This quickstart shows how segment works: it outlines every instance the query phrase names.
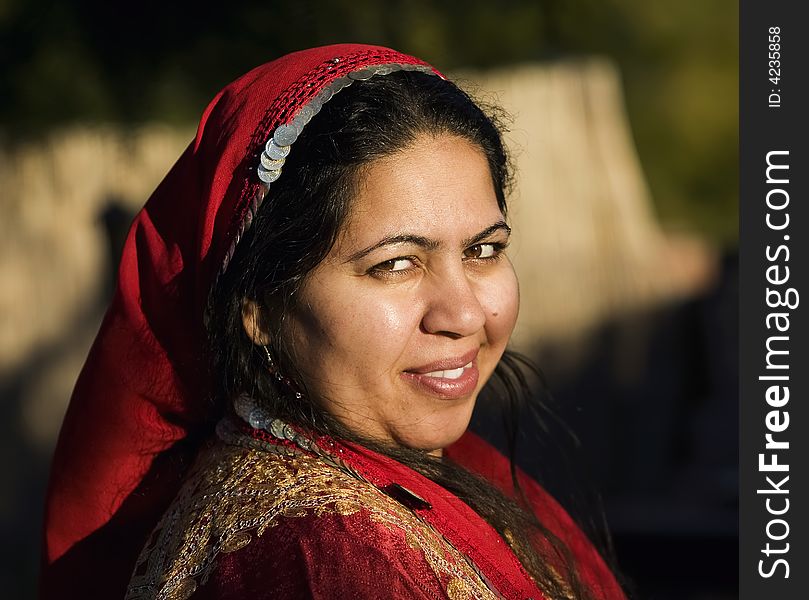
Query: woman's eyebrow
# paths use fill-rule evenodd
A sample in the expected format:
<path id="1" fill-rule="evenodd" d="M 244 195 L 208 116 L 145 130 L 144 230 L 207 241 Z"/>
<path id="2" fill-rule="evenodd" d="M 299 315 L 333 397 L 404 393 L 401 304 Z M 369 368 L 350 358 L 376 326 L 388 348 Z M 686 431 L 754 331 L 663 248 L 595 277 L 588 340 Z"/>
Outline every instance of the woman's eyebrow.
<path id="1" fill-rule="evenodd" d="M 438 241 L 422 236 L 411 234 L 395 234 L 383 238 L 379 241 L 372 245 L 351 255 L 346 262 L 353 262 L 363 258 L 372 252 L 380 248 L 391 245 L 402 244 L 412 244 L 420 247 L 428 251 L 437 249 L 440 245 Z"/>
<path id="2" fill-rule="evenodd" d="M 419 235 L 403 233 L 387 236 L 370 246 L 356 252 L 347 258 L 346 262 L 354 262 L 360 260 L 369 254 L 381 248 L 392 245 L 403 244 L 411 244 L 428 251 L 432 251 L 438 249 L 441 245 L 439 241 Z M 495 232 L 501 230 L 505 230 L 510 235 L 511 229 L 505 222 L 501 220 L 478 233 L 468 238 L 463 241 L 463 247 L 471 246 L 485 239 Z"/>
<path id="3" fill-rule="evenodd" d="M 464 240 L 462 244 L 464 248 L 474 245 L 483 241 L 496 232 L 501 230 L 505 231 L 507 235 L 511 235 L 511 229 L 504 220 L 501 220 L 478 233 Z"/>

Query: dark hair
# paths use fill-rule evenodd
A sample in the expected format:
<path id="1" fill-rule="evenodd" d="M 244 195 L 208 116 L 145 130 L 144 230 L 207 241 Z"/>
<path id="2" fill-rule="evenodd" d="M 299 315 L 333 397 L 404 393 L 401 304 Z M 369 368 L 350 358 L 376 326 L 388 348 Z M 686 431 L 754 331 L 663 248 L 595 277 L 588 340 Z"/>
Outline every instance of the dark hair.
<path id="1" fill-rule="evenodd" d="M 242 329 L 242 309 L 245 298 L 262 307 L 259 325 L 270 333 L 278 367 L 306 396 L 304 383 L 298 374 L 282 335 L 284 317 L 294 305 L 296 293 L 307 274 L 327 256 L 351 208 L 351 203 L 365 164 L 407 147 L 423 134 L 450 134 L 470 141 L 484 153 L 489 165 L 499 206 L 504 215 L 511 171 L 496 117 L 488 116 L 468 95 L 451 82 L 424 73 L 400 72 L 355 83 L 326 103 L 295 143 L 283 169 L 283 176 L 276 181 L 210 296 L 207 318 L 214 382 L 214 398 L 231 400 L 245 393 L 263 403 L 272 415 L 313 431 L 356 442 L 398 460 L 456 494 L 500 533 L 541 588 L 551 597 L 587 597 L 567 546 L 542 525 L 525 500 L 511 500 L 488 482 L 446 459 L 436 458 L 420 450 L 392 446 L 364 438 L 346 428 L 314 401 L 301 401 L 283 389 L 266 368 L 266 358 Z M 490 385 L 515 411 L 532 397 L 520 359 L 507 352 L 498 364 Z M 513 449 L 515 431 L 511 433 L 512 477 L 516 484 Z"/>

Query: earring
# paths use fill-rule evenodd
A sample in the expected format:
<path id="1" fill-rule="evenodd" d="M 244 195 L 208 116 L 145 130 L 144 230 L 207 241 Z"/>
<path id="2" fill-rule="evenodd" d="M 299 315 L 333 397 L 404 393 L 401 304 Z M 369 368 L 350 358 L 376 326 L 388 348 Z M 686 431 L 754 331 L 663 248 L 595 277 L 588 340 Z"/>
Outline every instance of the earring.
<path id="1" fill-rule="evenodd" d="M 267 345 L 263 345 L 262 347 L 264 350 L 267 357 L 268 369 L 272 374 L 277 375 L 278 371 L 274 361 Z"/>
<path id="2" fill-rule="evenodd" d="M 262 345 L 263 348 L 267 357 L 268 371 L 273 375 L 277 382 L 288 389 L 294 395 L 296 399 L 302 399 L 303 395 L 298 389 L 294 382 L 280 373 L 273 359 L 268 345 Z"/>

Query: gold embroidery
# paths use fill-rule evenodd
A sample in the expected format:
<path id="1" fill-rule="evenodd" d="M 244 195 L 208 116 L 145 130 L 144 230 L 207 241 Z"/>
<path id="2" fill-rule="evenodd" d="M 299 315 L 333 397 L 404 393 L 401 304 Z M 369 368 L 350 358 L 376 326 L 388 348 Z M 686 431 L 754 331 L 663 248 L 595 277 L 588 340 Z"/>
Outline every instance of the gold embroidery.
<path id="1" fill-rule="evenodd" d="M 190 578 L 185 578 L 179 581 L 178 584 L 167 597 L 170 600 L 187 600 L 197 590 L 197 584 L 195 580 L 189 577 Z"/>
<path id="2" fill-rule="evenodd" d="M 326 463 L 321 458 L 280 448 L 275 452 L 252 447 L 248 448 L 226 444 L 220 441 L 203 451 L 182 490 L 155 530 L 140 555 L 126 595 L 127 600 L 167 599 L 187 599 L 209 578 L 219 554 L 237 551 L 279 523 L 279 519 L 336 514 L 347 517 L 364 509 L 372 521 L 403 532 L 408 546 L 419 551 L 453 600 L 462 598 L 490 599 L 499 597 L 482 579 L 466 557 L 410 510 L 369 483 Z"/>
<path id="3" fill-rule="evenodd" d="M 223 542 L 221 550 L 224 553 L 228 553 L 235 552 L 249 544 L 252 540 L 252 536 L 247 532 L 237 532 Z"/>
<path id="4" fill-rule="evenodd" d="M 466 600 L 470 597 L 467 590 L 467 587 L 461 579 L 454 578 L 449 581 L 446 589 L 448 598 L 451 600 Z"/>

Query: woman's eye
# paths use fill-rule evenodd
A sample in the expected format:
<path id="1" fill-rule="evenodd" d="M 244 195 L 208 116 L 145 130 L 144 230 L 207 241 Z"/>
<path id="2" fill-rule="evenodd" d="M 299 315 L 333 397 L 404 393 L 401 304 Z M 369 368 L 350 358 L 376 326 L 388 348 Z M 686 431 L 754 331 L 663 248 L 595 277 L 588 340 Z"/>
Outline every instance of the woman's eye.
<path id="1" fill-rule="evenodd" d="M 493 243 L 484 243 L 482 244 L 477 244 L 470 247 L 465 251 L 465 255 L 469 258 L 478 259 L 494 258 L 502 249 L 502 245 Z"/>
<path id="2" fill-rule="evenodd" d="M 395 272 L 404 271 L 414 266 L 413 260 L 409 258 L 396 258 L 379 264 L 374 267 L 373 270 L 379 272 Z"/>

